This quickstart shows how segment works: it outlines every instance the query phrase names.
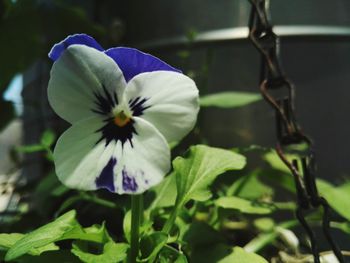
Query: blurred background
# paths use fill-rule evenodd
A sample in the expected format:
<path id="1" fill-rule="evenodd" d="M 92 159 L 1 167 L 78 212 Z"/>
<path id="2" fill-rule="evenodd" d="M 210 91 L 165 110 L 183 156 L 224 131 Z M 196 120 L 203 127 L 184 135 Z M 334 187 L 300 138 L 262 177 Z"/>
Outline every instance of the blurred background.
<path id="1" fill-rule="evenodd" d="M 39 143 L 50 146 L 50 136 L 57 136 L 68 126 L 54 114 L 48 104 L 46 91 L 51 64 L 46 56 L 53 44 L 74 33 L 86 33 L 92 36 L 105 48 L 117 46 L 132 46 L 160 57 L 172 65 L 181 69 L 196 80 L 201 94 L 208 94 L 223 91 L 245 91 L 258 92 L 260 58 L 256 50 L 247 39 L 250 5 L 247 0 L 155 0 L 151 1 L 87 0 L 0 0 L 0 206 L 0 212 L 16 206 L 20 197 L 13 194 L 13 188 L 34 185 L 49 172 L 48 155 L 34 149 Z M 349 119 L 350 105 L 350 0 L 270 0 L 271 17 L 277 34 L 281 36 L 281 54 L 285 71 L 296 86 L 297 117 L 305 130 L 315 141 L 319 172 L 318 176 L 336 184 L 348 176 L 350 171 L 350 123 Z M 205 108 L 201 110 L 197 132 L 210 146 L 232 147 L 247 147 L 253 144 L 271 148 L 276 140 L 274 120 L 274 113 L 263 100 L 246 107 L 234 109 Z M 30 148 L 22 148 L 22 152 L 14 149 L 21 145 L 32 145 L 32 153 Z M 189 139 L 198 142 L 198 136 Z"/>

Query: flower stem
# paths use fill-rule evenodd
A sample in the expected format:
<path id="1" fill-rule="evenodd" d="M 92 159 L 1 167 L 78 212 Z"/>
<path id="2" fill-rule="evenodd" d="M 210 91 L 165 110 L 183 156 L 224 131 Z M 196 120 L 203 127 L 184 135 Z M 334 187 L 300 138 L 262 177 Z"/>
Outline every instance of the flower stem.
<path id="1" fill-rule="evenodd" d="M 131 219 L 131 240 L 130 259 L 130 263 L 136 263 L 137 255 L 138 257 L 139 247 L 139 233 L 140 225 L 143 213 L 143 200 L 142 195 L 132 195 L 131 198 L 131 214 L 132 212 Z"/>

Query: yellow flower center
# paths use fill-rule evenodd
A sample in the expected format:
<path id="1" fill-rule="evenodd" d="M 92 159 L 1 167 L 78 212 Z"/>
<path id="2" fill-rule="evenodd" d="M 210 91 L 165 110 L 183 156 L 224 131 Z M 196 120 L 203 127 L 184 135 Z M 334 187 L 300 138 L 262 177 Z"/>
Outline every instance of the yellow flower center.
<path id="1" fill-rule="evenodd" d="M 130 122 L 131 118 L 124 113 L 124 111 L 120 111 L 114 118 L 114 122 L 117 126 L 122 127 L 123 127 Z"/>

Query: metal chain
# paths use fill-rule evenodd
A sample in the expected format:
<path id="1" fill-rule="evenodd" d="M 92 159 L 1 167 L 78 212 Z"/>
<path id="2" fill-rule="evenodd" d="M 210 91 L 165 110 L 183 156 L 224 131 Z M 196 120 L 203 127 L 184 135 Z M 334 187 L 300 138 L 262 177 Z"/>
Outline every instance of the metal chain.
<path id="1" fill-rule="evenodd" d="M 314 258 L 314 262 L 320 263 L 318 248 L 315 235 L 306 218 L 306 213 L 313 209 L 323 207 L 323 222 L 322 226 L 324 234 L 339 262 L 345 262 L 340 250 L 330 234 L 330 208 L 327 200 L 319 195 L 317 190 L 315 177 L 316 169 L 312 140 L 303 132 L 295 117 L 295 109 L 294 86 L 285 75 L 281 66 L 279 50 L 279 38 L 274 32 L 270 22 L 267 4 L 267 0 L 249 0 L 252 6 L 249 24 L 249 37 L 252 42 L 261 55 L 262 61 L 262 67 L 260 79 L 260 90 L 264 98 L 272 107 L 276 113 L 277 143 L 276 150 L 280 158 L 289 169 L 294 178 L 297 196 L 297 203 L 296 216 L 309 238 L 311 243 L 311 250 Z M 297 157 L 290 161 L 287 153 L 292 146 L 303 146 L 307 149 L 297 151 Z M 275 90 L 283 91 L 287 94 L 281 96 L 272 95 Z"/>

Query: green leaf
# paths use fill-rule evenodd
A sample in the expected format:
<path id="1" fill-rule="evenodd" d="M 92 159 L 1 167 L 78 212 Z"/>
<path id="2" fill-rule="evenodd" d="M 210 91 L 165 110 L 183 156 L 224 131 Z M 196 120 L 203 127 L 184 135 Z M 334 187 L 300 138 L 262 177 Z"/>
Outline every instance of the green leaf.
<path id="1" fill-rule="evenodd" d="M 343 186 L 337 187 L 321 179 L 317 179 L 316 182 L 320 195 L 326 198 L 331 207 L 337 212 L 341 215 L 348 220 L 350 220 L 350 203 L 346 201 L 350 199 L 350 194 L 349 187 L 345 183 Z M 290 174 L 289 170 L 279 158 L 275 152 L 270 152 L 264 156 L 265 160 L 269 162 L 272 167 L 282 172 Z M 289 186 L 293 186 L 294 189 L 294 183 L 292 183 L 293 179 L 291 175 L 286 179 L 290 180 Z M 280 175 L 284 178 L 285 176 Z M 288 187 L 285 188 L 288 189 Z"/>
<path id="2" fill-rule="evenodd" d="M 272 196 L 274 191 L 271 187 L 265 184 L 259 180 L 258 176 L 259 176 L 261 172 L 260 170 L 256 170 L 254 171 L 248 175 L 243 176 L 235 181 L 229 188 L 227 192 L 228 197 L 229 196 L 233 195 L 246 199 L 258 199 L 265 196 Z"/>
<path id="3" fill-rule="evenodd" d="M 155 193 L 155 198 L 149 208 L 150 212 L 156 208 L 169 207 L 174 205 L 175 203 L 176 198 L 177 194 L 176 183 L 176 178 L 174 173 L 172 173 L 164 179 L 160 184 L 153 188 L 152 188 L 151 192 Z"/>
<path id="4" fill-rule="evenodd" d="M 293 177 L 291 174 L 290 170 L 288 168 L 279 157 L 276 152 L 274 150 L 267 153 L 263 156 L 263 159 L 270 164 L 271 168 L 275 170 L 263 170 L 261 174 L 267 178 L 272 182 L 270 183 L 277 183 L 285 189 L 293 193 L 295 193 L 295 185 Z M 291 156 L 289 155 L 285 155 L 290 158 Z"/>
<path id="5" fill-rule="evenodd" d="M 232 209 L 240 211 L 241 213 L 252 214 L 268 214 L 273 212 L 273 208 L 270 206 L 263 205 L 258 203 L 243 199 L 236 197 L 233 196 L 229 197 L 222 197 L 216 200 L 215 203 L 217 206 L 226 209 Z"/>
<path id="6" fill-rule="evenodd" d="M 267 180 L 269 183 L 273 184 L 277 184 L 283 188 L 284 189 L 293 194 L 297 193 L 296 192 L 294 179 L 292 175 L 290 174 L 282 173 L 278 171 L 270 170 L 266 170 L 263 175 Z"/>
<path id="7" fill-rule="evenodd" d="M 256 228 L 261 231 L 266 232 L 273 230 L 275 223 L 273 219 L 268 217 L 264 217 L 256 219 L 255 219 L 253 223 Z"/>
<path id="8" fill-rule="evenodd" d="M 50 130 L 46 130 L 42 135 L 41 139 L 40 141 L 41 145 L 46 146 L 44 147 L 49 148 L 54 142 L 56 138 L 55 134 L 54 132 Z"/>
<path id="9" fill-rule="evenodd" d="M 62 250 L 52 251 L 48 251 L 40 255 L 40 257 L 31 255 L 25 255 L 11 262 L 22 263 L 73 263 L 81 263 L 81 261 L 74 255 L 69 251 L 71 250 L 60 249 Z"/>
<path id="10" fill-rule="evenodd" d="M 203 222 L 194 222 L 189 225 L 189 226 L 182 239 L 184 241 L 190 245 L 193 249 L 193 247 L 204 246 L 214 245 L 220 243 L 225 242 L 225 239 L 222 234 L 216 230 L 211 226 Z"/>
<path id="11" fill-rule="evenodd" d="M 6 250 L 11 248 L 17 242 L 24 237 L 24 234 L 18 233 L 13 233 L 9 234 L 0 234 L 0 247 L 6 249 Z M 59 247 L 52 243 L 50 244 L 39 247 L 30 249 L 28 252 L 28 254 L 35 255 L 39 255 L 44 252 L 47 251 L 52 251 L 57 250 L 60 248 Z"/>
<path id="12" fill-rule="evenodd" d="M 191 199 L 202 201 L 208 200 L 211 196 L 211 194 L 208 188 L 218 175 L 230 170 L 238 170 L 243 168 L 246 163 L 245 157 L 232 151 L 201 145 L 192 146 L 187 154 L 187 158 L 178 157 L 173 161 L 173 165 L 176 176 L 176 182 L 178 194 L 176 201 L 177 206 L 181 206 Z"/>
<path id="13" fill-rule="evenodd" d="M 184 254 L 177 250 L 172 247 L 165 245 L 167 246 L 164 246 L 159 255 L 158 261 L 160 262 L 158 263 L 188 263 L 186 256 Z"/>
<path id="14" fill-rule="evenodd" d="M 123 227 L 124 235 L 127 241 L 130 243 L 131 235 L 131 210 L 130 210 L 126 212 L 124 216 L 123 223 Z"/>
<path id="15" fill-rule="evenodd" d="M 77 227 L 72 231 L 67 232 L 62 238 L 61 240 L 68 239 L 84 240 L 99 243 L 105 243 L 111 239 L 106 229 L 105 224 L 104 222 L 102 225 L 93 225 L 89 227 L 82 229 L 79 224 L 79 227 Z"/>
<path id="16" fill-rule="evenodd" d="M 165 245 L 167 243 L 168 235 L 162 232 L 155 232 L 151 234 L 142 238 L 140 244 L 141 251 L 142 257 L 141 262 L 153 262 L 157 255 L 160 251 Z"/>
<path id="17" fill-rule="evenodd" d="M 230 263 L 234 262 L 247 263 L 252 263 L 250 262 L 259 263 L 269 263 L 264 258 L 254 253 L 250 253 L 239 247 L 234 247 L 232 252 L 230 255 L 219 261 L 219 263 Z"/>
<path id="18" fill-rule="evenodd" d="M 345 218 L 350 221 L 350 192 L 348 192 L 345 188 L 345 190 L 340 187 L 339 188 L 323 180 L 319 179 L 317 181 L 317 186 L 321 196 L 322 196 L 327 199 L 328 202 L 331 207 L 338 213 Z"/>
<path id="19" fill-rule="evenodd" d="M 209 247 L 205 247 L 200 250 L 197 250 L 195 255 L 193 255 L 193 263 L 209 262 L 224 263 L 232 263 L 236 262 L 243 263 L 268 263 L 264 258 L 254 253 L 247 252 L 243 249 L 239 247 L 232 248 L 224 244 L 217 244 L 219 245 Z"/>
<path id="20" fill-rule="evenodd" d="M 65 194 L 71 190 L 69 188 L 65 186 L 61 183 L 58 187 L 57 185 L 57 188 L 53 189 L 51 193 L 51 195 L 55 197 L 59 197 Z"/>
<path id="21" fill-rule="evenodd" d="M 186 256 L 183 254 L 179 254 L 178 257 L 174 263 L 188 263 Z"/>
<path id="22" fill-rule="evenodd" d="M 216 177 L 225 172 L 231 170 L 238 170 L 243 168 L 246 163 L 245 157 L 232 151 L 211 147 L 204 145 L 197 145 L 191 147 L 187 152 L 185 158 L 181 157 L 177 157 L 173 162 L 173 166 L 176 177 L 177 194 L 175 206 L 168 219 L 163 227 L 163 232 L 169 233 L 176 219 L 179 209 L 190 200 L 205 201 L 211 197 L 211 193 L 209 187 Z"/>
<path id="23" fill-rule="evenodd" d="M 14 259 L 20 256 L 25 254 L 33 249 L 39 248 L 54 242 L 61 239 L 68 232 L 75 230 L 77 227 L 80 228 L 80 226 L 75 219 L 75 211 L 70 211 L 58 218 L 54 221 L 37 229 L 30 233 L 25 235 L 25 236 L 17 241 L 10 249 L 5 256 L 5 260 L 9 261 Z"/>
<path id="24" fill-rule="evenodd" d="M 289 174 L 291 173 L 289 169 L 283 162 L 279 157 L 275 151 L 271 151 L 267 153 L 262 157 L 271 165 L 271 167 L 275 169 L 283 172 Z"/>
<path id="25" fill-rule="evenodd" d="M 339 229 L 348 234 L 350 234 L 350 222 L 331 222 L 331 227 Z"/>
<path id="26" fill-rule="evenodd" d="M 80 201 L 84 200 L 83 199 L 81 195 L 74 195 L 68 198 L 64 199 L 64 201 L 56 211 L 55 214 L 56 216 L 59 215 L 70 208 L 71 207 L 77 202 Z"/>
<path id="27" fill-rule="evenodd" d="M 341 185 L 338 186 L 337 189 L 341 189 L 342 191 L 350 193 L 350 181 L 347 181 L 345 182 Z"/>
<path id="28" fill-rule="evenodd" d="M 261 95 L 257 93 L 239 92 L 220 92 L 222 93 L 218 93 L 206 95 L 201 97 L 200 100 L 200 106 L 203 107 L 210 107 L 231 108 L 235 108 L 245 106 L 254 102 L 261 100 Z"/>
<path id="29" fill-rule="evenodd" d="M 127 251 L 129 247 L 129 245 L 125 243 L 115 243 L 115 242 L 111 240 L 105 244 L 103 248 L 103 253 L 98 255 L 83 251 L 76 243 L 73 243 L 73 247 L 71 250 L 72 253 L 78 257 L 82 262 L 89 263 L 114 263 L 121 262 L 126 259 L 127 255 Z"/>
<path id="30" fill-rule="evenodd" d="M 80 225 L 75 218 L 76 212 L 73 210 L 66 213 L 58 218 L 54 221 L 43 226 L 25 235 L 14 244 L 7 253 L 4 260 L 12 260 L 32 251 L 33 249 L 37 249 L 45 246 L 54 245 L 54 242 L 62 240 L 71 239 L 84 240 L 101 243 L 105 243 L 109 238 L 104 225 L 100 226 L 96 225 L 83 229 Z"/>
<path id="31" fill-rule="evenodd" d="M 18 233 L 13 233 L 9 234 L 5 233 L 1 233 L 3 234 L 0 234 L 0 247 L 8 249 L 12 247 L 16 242 L 24 236 L 24 234 Z"/>

